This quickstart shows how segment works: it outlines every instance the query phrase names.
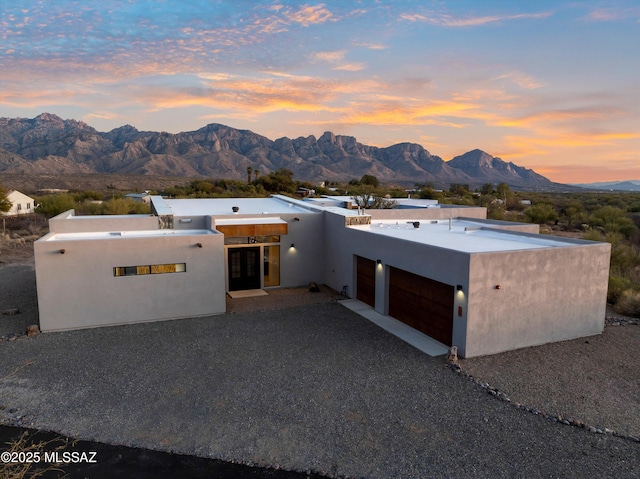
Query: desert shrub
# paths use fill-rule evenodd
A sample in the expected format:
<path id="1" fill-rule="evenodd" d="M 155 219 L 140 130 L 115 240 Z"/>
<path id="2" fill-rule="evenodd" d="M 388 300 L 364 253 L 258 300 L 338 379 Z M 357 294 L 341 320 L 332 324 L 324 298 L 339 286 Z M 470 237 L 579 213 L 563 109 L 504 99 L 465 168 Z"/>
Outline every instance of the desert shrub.
<path id="1" fill-rule="evenodd" d="M 74 195 L 67 193 L 62 193 L 64 194 L 49 195 L 41 197 L 36 199 L 36 204 L 39 204 L 38 208 L 38 212 L 49 218 L 53 217 L 59 214 L 72 209 L 76 208 L 76 201 Z"/>
<path id="2" fill-rule="evenodd" d="M 607 233 L 605 236 L 605 240 L 611 244 L 611 260 L 610 262 L 612 275 L 613 274 L 624 276 L 633 271 L 638 266 L 640 266 L 640 251 L 633 245 L 627 242 L 621 233 Z"/>
<path id="3" fill-rule="evenodd" d="M 140 202 L 138 202 L 128 198 L 114 198 L 105 202 L 101 205 L 102 207 L 103 214 L 112 215 L 141 214 L 150 213 L 150 206 Z"/>
<path id="4" fill-rule="evenodd" d="M 528 222 L 533 223 L 543 224 L 549 222 L 554 221 L 558 219 L 558 214 L 554 206 L 548 203 L 538 203 L 528 208 L 524 211 L 525 217 Z"/>
<path id="5" fill-rule="evenodd" d="M 603 240 L 603 236 L 601 232 L 596 229 L 590 228 L 583 234 L 583 239 L 593 241 L 601 241 Z"/>
<path id="6" fill-rule="evenodd" d="M 610 275 L 608 284 L 607 301 L 612 304 L 616 304 L 620 299 L 626 291 L 630 290 L 632 286 L 632 283 L 630 279 L 618 276 Z"/>
<path id="7" fill-rule="evenodd" d="M 608 233 L 620 233 L 629 238 L 636 229 L 634 222 L 629 218 L 626 211 L 620 208 L 608 205 L 602 207 L 593 213 L 589 218 L 589 224 L 596 227 L 601 227 Z"/>
<path id="8" fill-rule="evenodd" d="M 640 292 L 631 290 L 626 290 L 628 291 L 623 292 L 621 296 L 618 301 L 614 305 L 614 310 L 618 313 L 627 316 L 637 317 L 640 318 Z"/>

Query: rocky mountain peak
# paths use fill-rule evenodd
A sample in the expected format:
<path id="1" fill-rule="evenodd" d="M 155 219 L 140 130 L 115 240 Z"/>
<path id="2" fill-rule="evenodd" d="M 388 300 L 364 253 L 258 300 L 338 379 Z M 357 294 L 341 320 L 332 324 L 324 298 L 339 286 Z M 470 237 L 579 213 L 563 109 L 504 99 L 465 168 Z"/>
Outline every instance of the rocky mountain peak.
<path id="1" fill-rule="evenodd" d="M 486 182 L 504 182 L 520 188 L 553 186 L 550 181 L 532 171 L 494 157 L 482 150 L 476 149 L 445 162 L 418 144 L 406 142 L 383 148 L 362 144 L 354 137 L 325 132 L 317 139 L 313 135 L 291 139 L 284 137 L 274 141 L 253 132 L 213 123 L 194 131 L 173 134 L 164 132 L 141 132 L 129 124 L 102 134 L 81 121 L 65 120 L 53 114 L 44 113 L 33 119 L 0 118 L 0 172 L 41 173 L 89 172 L 131 174 L 151 174 L 169 176 L 201 176 L 245 180 L 248 166 L 264 174 L 283 168 L 291 170 L 297 179 L 309 181 L 346 181 L 368 174 L 374 175 L 381 181 L 412 184 L 431 182 L 441 187 L 460 182 L 478 186 Z"/>

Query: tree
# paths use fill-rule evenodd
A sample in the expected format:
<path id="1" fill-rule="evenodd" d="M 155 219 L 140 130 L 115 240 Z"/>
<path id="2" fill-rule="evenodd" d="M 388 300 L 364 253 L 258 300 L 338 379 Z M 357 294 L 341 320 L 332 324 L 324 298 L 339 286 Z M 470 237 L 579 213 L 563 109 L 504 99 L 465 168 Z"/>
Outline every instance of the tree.
<path id="1" fill-rule="evenodd" d="M 10 210 L 12 205 L 8 198 L 7 197 L 7 193 L 5 189 L 0 185 L 0 212 L 6 212 Z"/>
<path id="2" fill-rule="evenodd" d="M 260 177 L 259 182 L 264 188 L 267 193 L 285 193 L 294 194 L 298 186 L 293 178 L 293 172 L 285 168 L 281 168 L 275 172 L 272 172 L 265 176 Z"/>
<path id="3" fill-rule="evenodd" d="M 251 183 L 251 181 L 253 169 L 250 165 L 248 168 L 247 166 L 247 183 Z"/>
<path id="4" fill-rule="evenodd" d="M 546 203 L 538 203 L 526 209 L 524 213 L 526 218 L 528 222 L 534 223 L 543 224 L 548 222 L 557 220 L 558 216 L 557 212 L 553 205 Z"/>
<path id="5" fill-rule="evenodd" d="M 469 185 L 467 184 L 451 183 L 450 185 L 449 192 L 453 194 L 461 195 L 461 196 L 469 192 Z"/>
<path id="6" fill-rule="evenodd" d="M 494 188 L 492 183 L 485 183 L 481 188 L 480 192 L 481 192 L 482 195 L 490 195 L 494 193 Z"/>
<path id="7" fill-rule="evenodd" d="M 362 185 L 369 185 L 373 187 L 373 188 L 377 188 L 379 185 L 379 180 L 375 176 L 367 174 L 366 174 L 364 175 L 363 175 L 360 181 L 361 186 Z"/>
<path id="8" fill-rule="evenodd" d="M 356 206 L 363 209 L 388 209 L 397 207 L 397 202 L 391 199 L 389 195 L 385 195 L 380 190 L 375 188 L 371 185 L 362 185 L 352 189 L 351 198 Z"/>

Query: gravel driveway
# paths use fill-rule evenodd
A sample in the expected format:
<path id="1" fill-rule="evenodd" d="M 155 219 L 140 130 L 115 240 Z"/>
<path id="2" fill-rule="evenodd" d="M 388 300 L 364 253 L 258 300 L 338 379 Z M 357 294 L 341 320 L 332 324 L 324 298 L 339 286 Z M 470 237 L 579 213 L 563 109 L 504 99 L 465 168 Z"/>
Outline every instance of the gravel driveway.
<path id="1" fill-rule="evenodd" d="M 597 434 L 537 415 L 498 399 L 465 375 L 445 366 L 444 359 L 427 357 L 339 304 L 337 300 L 298 290 L 296 304 L 288 307 L 276 293 L 277 306 L 268 302 L 256 307 L 237 307 L 221 316 L 47 334 L 0 343 L 0 422 L 57 431 L 76 438 L 169 451 L 292 470 L 310 470 L 334 476 L 377 478 L 472 477 L 640 477 L 640 443 L 610 434 Z M 35 292 L 26 267 L 9 266 L 0 268 L 0 308 L 18 307 L 25 312 L 15 316 L 0 316 L 0 322 L 33 323 Z M 519 370 L 499 369 L 495 381 L 501 373 L 545 378 L 549 363 L 528 362 Z M 5 293 L 18 277 L 28 278 L 20 296 L 10 297 Z M 638 387 L 638 368 L 628 378 Z M 538 399 L 533 386 L 533 396 L 523 398 L 533 405 Z M 637 412 L 639 395 L 627 405 Z M 578 364 L 553 364 L 554 369 Z"/>

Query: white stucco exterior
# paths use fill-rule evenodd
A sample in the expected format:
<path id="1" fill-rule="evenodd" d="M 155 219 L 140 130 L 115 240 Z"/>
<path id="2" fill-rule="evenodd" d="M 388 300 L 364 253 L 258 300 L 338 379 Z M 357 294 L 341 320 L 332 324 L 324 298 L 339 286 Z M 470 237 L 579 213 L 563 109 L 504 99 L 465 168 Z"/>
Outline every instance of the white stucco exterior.
<path id="1" fill-rule="evenodd" d="M 265 199 L 216 199 L 170 200 L 152 197 L 152 215 L 109 217 L 77 217 L 70 211 L 50 220 L 51 233 L 35 243 L 37 282 L 42 331 L 48 331 L 210 315 L 225 313 L 225 292 L 238 287 L 236 274 L 250 276 L 255 288 L 299 287 L 316 281 L 354 298 L 358 295 L 357 257 L 377 263 L 374 274 L 375 296 L 371 305 L 378 313 L 389 314 L 390 271 L 400 270 L 450 286 L 454 294 L 451 313 L 451 342 L 464 358 L 601 333 L 604 326 L 610 244 L 538 235 L 538 226 L 485 220 L 486 209 L 415 203 L 403 201 L 403 209 L 360 211 L 342 207 L 339 201 L 319 199 L 308 201 L 276 196 Z M 185 265 L 185 271 L 168 274 L 135 274 L 132 266 L 174 264 Z M 116 267 L 128 267 L 126 276 L 115 276 Z M 427 313 L 416 308 L 415 315 Z"/>

